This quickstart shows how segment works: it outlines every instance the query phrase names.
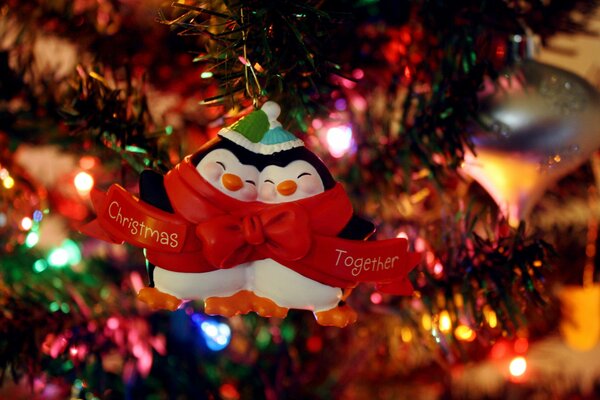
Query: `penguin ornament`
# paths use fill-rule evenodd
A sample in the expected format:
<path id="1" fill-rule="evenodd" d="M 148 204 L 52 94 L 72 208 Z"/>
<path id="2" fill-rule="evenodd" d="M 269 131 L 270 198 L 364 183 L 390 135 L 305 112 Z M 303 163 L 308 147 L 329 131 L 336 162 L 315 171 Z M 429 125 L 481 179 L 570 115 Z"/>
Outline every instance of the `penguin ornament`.
<path id="1" fill-rule="evenodd" d="M 375 230 L 371 223 L 356 216 L 342 186 L 334 180 L 324 163 L 276 120 L 281 110 L 276 103 L 267 102 L 262 107 L 220 131 L 218 136 L 194 154 L 187 157 L 164 176 L 145 170 L 140 177 L 140 200 L 118 185 L 112 185 L 106 194 L 94 190 L 92 198 L 98 217 L 82 230 L 92 236 L 119 243 L 126 242 L 144 248 L 151 285 L 139 291 L 138 298 L 153 308 L 174 310 L 187 300 L 203 300 L 206 313 L 228 316 L 253 312 L 265 317 L 285 317 L 289 309 L 303 309 L 313 311 L 319 324 L 343 327 L 356 321 L 356 314 L 344 301 L 358 283 L 374 283 L 380 292 L 409 295 L 413 290 L 406 276 L 419 259 L 419 255 L 407 251 L 407 240 L 402 238 L 374 241 L 365 241 Z"/>

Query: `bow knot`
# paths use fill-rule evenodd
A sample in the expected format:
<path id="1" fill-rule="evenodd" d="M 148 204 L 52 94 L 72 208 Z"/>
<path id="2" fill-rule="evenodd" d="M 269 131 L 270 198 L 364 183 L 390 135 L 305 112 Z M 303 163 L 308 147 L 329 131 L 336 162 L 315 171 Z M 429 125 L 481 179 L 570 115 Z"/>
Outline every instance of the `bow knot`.
<path id="1" fill-rule="evenodd" d="M 229 268 L 245 262 L 266 258 L 272 258 L 286 260 L 298 260 L 304 257 L 310 249 L 311 240 L 308 215 L 302 207 L 294 203 L 287 203 L 268 207 L 255 214 L 248 215 L 241 217 L 228 214 L 212 218 L 197 225 L 196 233 L 202 242 L 205 258 L 217 268 Z"/>
<path id="2" fill-rule="evenodd" d="M 259 217 L 253 215 L 251 216 L 247 216 L 242 219 L 242 223 L 241 225 L 244 237 L 247 243 L 254 246 L 259 245 L 265 242 L 265 236 L 263 228 L 262 223 Z"/>

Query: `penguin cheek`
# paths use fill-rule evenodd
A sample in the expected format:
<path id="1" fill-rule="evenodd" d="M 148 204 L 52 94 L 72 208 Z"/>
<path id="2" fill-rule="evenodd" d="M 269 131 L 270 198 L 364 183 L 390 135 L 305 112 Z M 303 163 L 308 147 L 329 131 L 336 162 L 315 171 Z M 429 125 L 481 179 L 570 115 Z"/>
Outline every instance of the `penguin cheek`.
<path id="1" fill-rule="evenodd" d="M 199 167 L 200 174 L 207 180 L 214 183 L 219 181 L 219 177 L 220 179 L 223 169 L 220 165 L 215 162 L 211 162 Z"/>
<path id="2" fill-rule="evenodd" d="M 260 189 L 259 187 L 259 192 L 258 199 L 262 201 L 270 202 L 275 200 L 277 196 L 275 188 L 275 185 L 268 183 L 261 185 Z"/>
<path id="3" fill-rule="evenodd" d="M 312 176 L 304 176 L 299 179 L 298 186 L 300 192 L 310 195 L 320 193 L 324 191 L 323 185 L 320 179 L 316 177 Z"/>
<path id="4" fill-rule="evenodd" d="M 258 192 L 255 185 L 245 183 L 243 188 L 239 191 L 240 200 L 247 201 L 255 201 L 257 198 L 257 194 Z"/>

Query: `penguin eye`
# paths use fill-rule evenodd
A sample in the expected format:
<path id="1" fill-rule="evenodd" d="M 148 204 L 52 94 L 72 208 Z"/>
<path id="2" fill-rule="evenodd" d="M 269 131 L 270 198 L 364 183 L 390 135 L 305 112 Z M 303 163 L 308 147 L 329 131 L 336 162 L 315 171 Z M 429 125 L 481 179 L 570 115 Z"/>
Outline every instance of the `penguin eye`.
<path id="1" fill-rule="evenodd" d="M 305 173 L 300 173 L 302 174 L 298 175 L 297 179 L 298 179 L 304 176 L 309 176 L 313 175 L 307 172 L 303 172 Z"/>
<path id="2" fill-rule="evenodd" d="M 255 181 L 251 180 L 245 180 L 245 182 L 253 185 L 256 186 L 256 185 Z"/>
<path id="3" fill-rule="evenodd" d="M 265 183 L 269 183 L 274 184 L 274 182 L 272 180 L 268 179 L 267 179 L 263 182 Z"/>
<path id="4" fill-rule="evenodd" d="M 220 165 L 223 169 L 224 170 L 226 170 L 226 168 L 224 164 L 225 163 L 219 162 L 221 161 L 216 161 L 216 163 Z"/>

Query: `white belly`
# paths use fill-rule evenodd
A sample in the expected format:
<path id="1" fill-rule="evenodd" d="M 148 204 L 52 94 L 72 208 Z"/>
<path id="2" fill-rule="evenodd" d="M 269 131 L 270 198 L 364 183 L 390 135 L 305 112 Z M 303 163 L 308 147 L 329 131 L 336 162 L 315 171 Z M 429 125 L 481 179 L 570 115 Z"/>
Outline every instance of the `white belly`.
<path id="1" fill-rule="evenodd" d="M 292 270 L 270 259 L 266 259 L 253 262 L 249 269 L 249 275 L 252 279 L 251 289 L 259 296 L 269 298 L 282 307 L 298 309 L 305 309 L 315 311 L 323 311 L 336 307 L 341 299 L 342 293 L 341 289 L 325 285 L 307 278 Z"/>
<path id="2" fill-rule="evenodd" d="M 315 311 L 322 311 L 337 307 L 342 295 L 341 289 L 325 285 L 305 277 L 271 259 L 266 259 L 242 264 L 233 268 L 201 273 L 184 273 L 171 271 L 155 266 L 154 275 L 155 287 L 159 290 L 185 300 L 204 300 L 210 297 L 226 297 L 234 294 L 241 290 L 252 290 L 256 295 L 270 299 L 282 307 Z"/>
<path id="3" fill-rule="evenodd" d="M 202 273 L 183 273 L 170 271 L 159 267 L 155 267 L 154 274 L 155 287 L 159 290 L 185 300 L 204 300 L 209 297 L 224 297 L 232 295 L 246 287 L 249 262 L 232 268 Z"/>

